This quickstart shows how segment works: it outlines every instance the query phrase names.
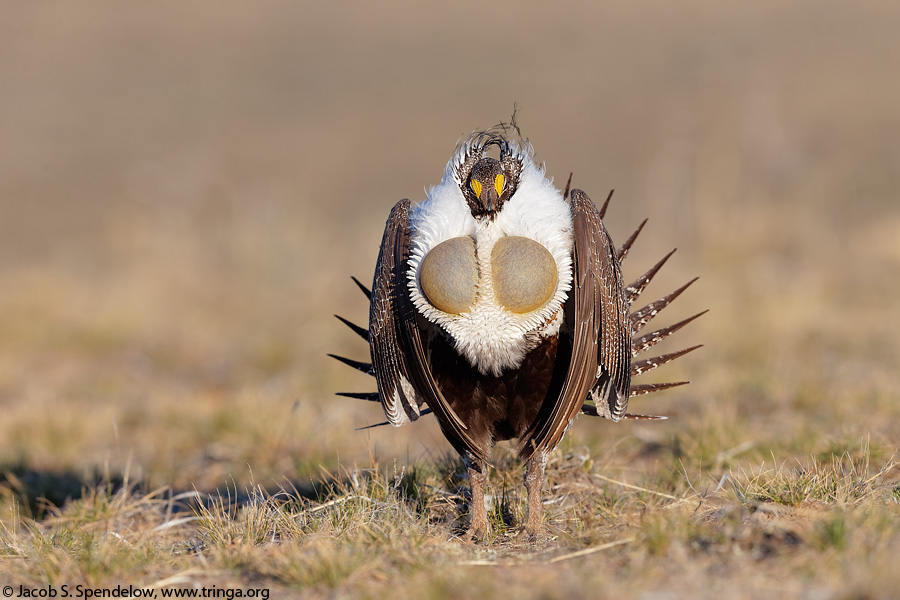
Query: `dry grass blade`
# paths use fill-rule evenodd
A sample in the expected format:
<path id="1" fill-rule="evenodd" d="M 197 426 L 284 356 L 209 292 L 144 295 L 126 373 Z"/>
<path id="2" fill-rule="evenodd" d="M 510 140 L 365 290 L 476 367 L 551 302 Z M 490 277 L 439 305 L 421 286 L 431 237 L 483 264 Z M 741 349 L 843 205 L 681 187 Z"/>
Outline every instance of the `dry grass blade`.
<path id="1" fill-rule="evenodd" d="M 200 520 L 200 517 L 196 516 L 190 516 L 171 520 L 153 528 L 151 531 L 156 532 L 162 531 L 167 529 L 188 523 Z"/>
<path id="2" fill-rule="evenodd" d="M 630 489 L 647 493 L 658 496 L 677 501 L 683 500 L 682 499 L 672 495 L 638 486 L 606 477 L 595 472 L 592 477 L 605 481 Z"/>
<path id="3" fill-rule="evenodd" d="M 211 571 L 196 568 L 192 568 L 154 582 L 141 589 L 150 591 L 173 586 L 182 586 L 190 584 L 196 584 L 202 581 L 211 579 L 218 575 L 220 577 L 226 573 L 218 573 Z"/>
<path id="4" fill-rule="evenodd" d="M 575 558 L 592 554 L 614 547 L 631 543 L 635 541 L 635 538 L 627 538 L 610 542 L 563 555 L 555 557 L 546 562 L 551 564 Z"/>
<path id="5" fill-rule="evenodd" d="M 336 506 L 353 499 L 359 499 L 368 502 L 372 502 L 374 501 L 367 497 L 354 494 L 348 494 L 308 509 L 308 513 L 314 513 L 331 507 Z"/>

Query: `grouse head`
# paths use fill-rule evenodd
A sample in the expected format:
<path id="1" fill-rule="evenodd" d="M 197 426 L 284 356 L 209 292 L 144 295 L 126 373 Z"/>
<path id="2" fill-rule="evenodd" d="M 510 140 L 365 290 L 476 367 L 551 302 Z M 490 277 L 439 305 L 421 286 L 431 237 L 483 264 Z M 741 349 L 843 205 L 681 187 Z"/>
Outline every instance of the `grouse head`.
<path id="1" fill-rule="evenodd" d="M 461 189 L 472 216 L 481 221 L 493 221 L 506 203 L 517 190 L 521 173 L 525 162 L 527 149 L 522 149 L 491 131 L 472 136 L 459 151 L 454 177 Z M 500 153 L 499 160 L 485 155 L 491 146 L 498 146 Z"/>

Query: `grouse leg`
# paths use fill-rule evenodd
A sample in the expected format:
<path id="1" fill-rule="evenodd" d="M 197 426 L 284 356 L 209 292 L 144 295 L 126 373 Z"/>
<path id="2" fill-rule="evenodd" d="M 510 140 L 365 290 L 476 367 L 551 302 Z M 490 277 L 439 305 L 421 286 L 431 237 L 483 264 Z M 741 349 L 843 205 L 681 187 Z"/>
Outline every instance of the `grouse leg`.
<path id="1" fill-rule="evenodd" d="M 470 509 L 471 521 L 469 529 L 469 533 L 475 540 L 482 540 L 486 536 L 488 528 L 487 517 L 487 513 L 485 505 L 485 493 L 484 489 L 487 478 L 487 468 L 485 464 L 470 458 L 464 456 L 464 461 L 468 469 L 468 475 L 471 491 L 471 500 Z"/>
<path id="2" fill-rule="evenodd" d="M 527 510 L 526 533 L 531 536 L 536 536 L 541 529 L 542 519 L 542 508 L 541 493 L 544 479 L 547 456 L 546 452 L 539 452 L 528 458 L 524 480 L 528 498 Z"/>

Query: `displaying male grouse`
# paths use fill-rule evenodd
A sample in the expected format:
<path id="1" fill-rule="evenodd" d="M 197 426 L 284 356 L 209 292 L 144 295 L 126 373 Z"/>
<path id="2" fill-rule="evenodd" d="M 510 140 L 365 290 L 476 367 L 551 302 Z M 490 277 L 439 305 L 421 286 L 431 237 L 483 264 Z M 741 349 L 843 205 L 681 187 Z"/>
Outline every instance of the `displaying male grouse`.
<path id="1" fill-rule="evenodd" d="M 699 316 L 639 337 L 648 322 L 695 280 L 633 313 L 629 308 L 671 253 L 631 285 L 624 284 L 619 266 L 644 224 L 617 251 L 602 221 L 609 199 L 600 211 L 583 191 L 572 190 L 570 201 L 545 176 L 543 168 L 534 163 L 531 146 L 506 125 L 470 135 L 447 164 L 442 181 L 415 208 L 405 199 L 393 207 L 386 225 L 371 292 L 361 285 L 371 301 L 368 331 L 343 320 L 370 343 L 372 364 L 334 357 L 376 377 L 378 394 L 347 393 L 342 395 L 380 401 L 390 424 L 398 426 L 433 411 L 445 436 L 466 462 L 471 488 L 471 534 L 480 538 L 488 531 L 484 492 L 490 448 L 498 441 L 517 439 L 519 457 L 527 462 L 525 484 L 528 494 L 527 533 L 536 534 L 541 528 L 541 492 L 548 453 L 557 447 L 574 418 L 581 412 L 618 421 L 624 418 L 654 418 L 625 414 L 629 397 L 687 383 L 632 385 L 632 378 L 699 347 L 636 362 L 631 359 Z M 499 160 L 486 155 L 492 146 L 499 150 Z"/>

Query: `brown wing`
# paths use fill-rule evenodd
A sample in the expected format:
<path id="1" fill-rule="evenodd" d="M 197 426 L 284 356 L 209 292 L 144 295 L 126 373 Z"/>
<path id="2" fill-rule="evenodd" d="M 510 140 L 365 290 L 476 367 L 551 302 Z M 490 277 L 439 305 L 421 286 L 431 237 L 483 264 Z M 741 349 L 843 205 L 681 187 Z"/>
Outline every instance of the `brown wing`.
<path id="1" fill-rule="evenodd" d="M 575 235 L 576 255 L 583 252 L 590 255 L 590 261 L 595 272 L 600 277 L 595 277 L 596 295 L 595 313 L 600 316 L 599 335 L 598 378 L 592 388 L 590 394 L 600 415 L 619 422 L 625 415 L 631 386 L 631 330 L 628 301 L 616 249 L 593 204 L 586 194 L 577 190 L 573 194 L 573 210 L 575 214 Z"/>
<path id="2" fill-rule="evenodd" d="M 551 450 L 558 445 L 571 422 L 580 411 L 589 393 L 601 399 L 595 403 L 600 413 L 617 421 L 624 416 L 630 389 L 630 326 L 623 282 L 615 249 L 595 205 L 583 191 L 572 190 L 574 236 L 574 285 L 567 303 L 567 325 L 572 341 L 572 356 L 562 388 L 548 417 L 537 420 L 522 438 L 519 455 L 528 456 L 540 450 Z"/>
<path id="3" fill-rule="evenodd" d="M 409 246 L 409 200 L 405 199 L 397 203 L 390 213 L 382 241 L 373 284 L 370 312 L 369 337 L 372 363 L 382 405 L 389 422 L 395 427 L 418 418 L 422 404 L 427 404 L 436 415 L 447 438 L 459 452 L 468 451 L 473 457 L 484 460 L 485 456 L 466 431 L 466 427 L 449 405 L 435 382 L 429 366 L 415 309 L 409 297 L 407 281 Z"/>

